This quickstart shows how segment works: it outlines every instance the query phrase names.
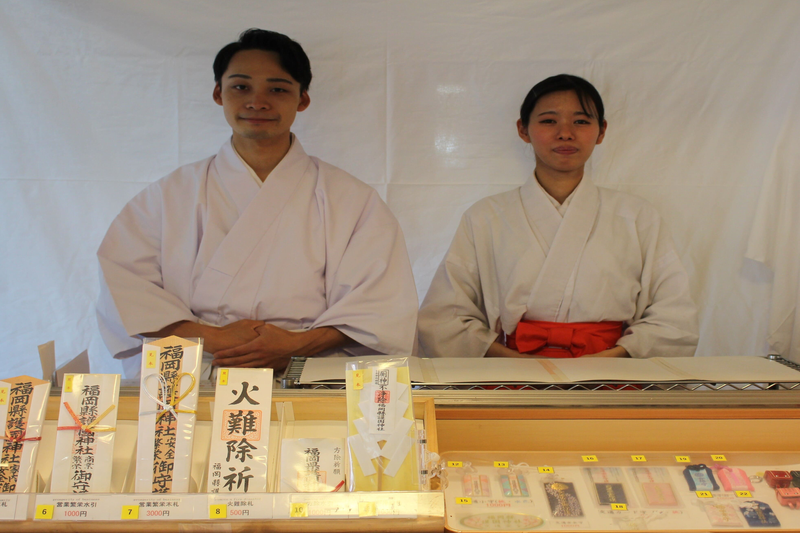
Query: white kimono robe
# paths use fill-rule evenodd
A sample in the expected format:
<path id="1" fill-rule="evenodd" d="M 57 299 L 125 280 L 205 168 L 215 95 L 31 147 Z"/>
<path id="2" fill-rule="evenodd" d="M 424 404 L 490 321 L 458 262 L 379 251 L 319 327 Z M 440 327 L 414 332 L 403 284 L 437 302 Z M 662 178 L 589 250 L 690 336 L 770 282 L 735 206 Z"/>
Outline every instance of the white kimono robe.
<path id="1" fill-rule="evenodd" d="M 222 326 L 244 318 L 262 320 L 288 330 L 302 330 L 332 325 L 359 344 L 353 353 L 410 354 L 414 346 L 418 300 L 404 238 L 395 217 L 372 188 L 343 171 L 306 154 L 296 137 L 287 154 L 259 188 L 228 141 L 214 157 L 184 166 L 146 188 L 125 206 L 109 229 L 98 251 L 101 273 L 101 292 L 97 305 L 98 326 L 110 352 L 121 358 L 134 354 L 141 341 L 132 336 L 158 330 L 177 321 L 186 320 Z"/>
<path id="2" fill-rule="evenodd" d="M 689 293 L 687 275 L 657 212 L 645 200 L 617 191 L 600 188 L 584 178 L 574 192 L 563 219 L 534 176 L 521 187 L 480 201 L 465 212 L 450 248 L 433 279 L 419 314 L 419 334 L 423 352 L 430 357 L 482 357 L 496 338 L 495 325 L 499 316 L 504 332 L 513 333 L 521 319 L 556 322 L 624 321 L 623 337 L 617 342 L 633 357 L 672 356 L 693 356 L 698 338 L 697 312 Z"/>

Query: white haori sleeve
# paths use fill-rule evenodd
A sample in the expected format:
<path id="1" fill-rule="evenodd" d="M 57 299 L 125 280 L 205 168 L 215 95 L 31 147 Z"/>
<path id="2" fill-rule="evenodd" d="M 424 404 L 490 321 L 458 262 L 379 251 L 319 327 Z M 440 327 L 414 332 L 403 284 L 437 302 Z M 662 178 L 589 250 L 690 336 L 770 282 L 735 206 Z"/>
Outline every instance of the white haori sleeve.
<path id="1" fill-rule="evenodd" d="M 360 209 L 360 215 L 351 232 L 336 234 L 335 217 L 329 218 L 331 236 L 327 238 L 326 293 L 328 307 L 317 317 L 312 327 L 332 326 L 360 344 L 383 354 L 408 355 L 414 350 L 418 302 L 412 271 L 402 230 L 388 207 L 373 189 L 366 202 L 360 204 L 348 202 L 347 198 L 329 198 L 337 210 Z"/>
<path id="2" fill-rule="evenodd" d="M 156 183 L 148 187 L 126 205 L 111 225 L 98 251 L 100 271 L 101 290 L 97 305 L 97 314 L 99 327 L 108 348 L 114 355 L 141 345 L 141 341 L 130 337 L 158 330 L 168 325 L 182 320 L 197 321 L 187 304 L 175 294 L 164 289 L 162 266 L 163 201 L 160 184 Z"/>
<path id="3" fill-rule="evenodd" d="M 671 240 L 658 215 L 653 208 L 653 217 L 644 228 L 638 229 L 644 262 L 641 275 L 641 291 L 636 302 L 636 312 L 617 344 L 625 348 L 632 357 L 694 357 L 699 335 L 697 311 L 690 294 L 688 276 Z"/>
<path id="4" fill-rule="evenodd" d="M 465 214 L 461 221 L 451 245 L 435 274 L 419 313 L 419 334 L 422 350 L 427 357 L 483 357 L 498 335 L 491 327 L 484 300 L 484 294 L 499 294 L 494 275 L 480 276 L 475 241 L 469 217 Z"/>

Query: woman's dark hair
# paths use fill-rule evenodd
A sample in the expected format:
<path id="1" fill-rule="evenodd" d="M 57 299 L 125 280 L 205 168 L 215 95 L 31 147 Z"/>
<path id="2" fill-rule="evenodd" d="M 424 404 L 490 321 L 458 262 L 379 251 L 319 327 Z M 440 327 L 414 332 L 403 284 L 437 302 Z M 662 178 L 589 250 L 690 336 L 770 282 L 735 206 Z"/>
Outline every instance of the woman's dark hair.
<path id="1" fill-rule="evenodd" d="M 236 53 L 246 50 L 260 50 L 268 52 L 274 52 L 278 54 L 280 64 L 300 85 L 300 93 L 308 90 L 312 77 L 309 59 L 300 44 L 283 34 L 271 31 L 252 28 L 240 34 L 238 41 L 228 44 L 219 51 L 213 63 L 214 78 L 216 83 L 220 84 L 222 76 L 227 69 L 232 58 Z"/>
<path id="2" fill-rule="evenodd" d="M 593 85 L 584 79 L 577 76 L 565 74 L 560 74 L 548 78 L 534 85 L 525 98 L 520 109 L 520 118 L 523 126 L 527 128 L 531 114 L 537 101 L 543 96 L 554 92 L 573 91 L 577 96 L 584 112 L 588 115 L 596 118 L 601 127 L 604 119 L 604 107 L 601 96 Z"/>

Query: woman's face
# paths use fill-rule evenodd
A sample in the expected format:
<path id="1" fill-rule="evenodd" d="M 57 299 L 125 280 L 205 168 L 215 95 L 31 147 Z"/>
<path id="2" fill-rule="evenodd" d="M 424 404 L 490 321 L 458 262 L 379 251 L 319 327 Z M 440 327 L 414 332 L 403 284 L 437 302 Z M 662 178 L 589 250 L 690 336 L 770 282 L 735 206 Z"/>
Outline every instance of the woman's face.
<path id="1" fill-rule="evenodd" d="M 530 116 L 528 127 L 523 126 L 520 119 L 517 124 L 519 136 L 532 145 L 536 157 L 537 173 L 541 179 L 541 173 L 556 176 L 560 174 L 577 175 L 582 176 L 584 165 L 591 155 L 595 146 L 602 142 L 606 128 L 606 122 L 599 124 L 596 117 L 588 115 L 583 109 L 576 93 L 572 91 L 563 91 L 547 94 L 538 100 Z"/>

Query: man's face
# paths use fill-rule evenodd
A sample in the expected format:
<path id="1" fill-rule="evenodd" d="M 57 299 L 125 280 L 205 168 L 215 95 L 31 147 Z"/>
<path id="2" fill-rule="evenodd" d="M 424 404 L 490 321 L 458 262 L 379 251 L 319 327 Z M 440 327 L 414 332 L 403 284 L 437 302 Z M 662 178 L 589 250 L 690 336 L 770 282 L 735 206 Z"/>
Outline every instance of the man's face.
<path id="1" fill-rule="evenodd" d="M 278 141 L 288 137 L 297 112 L 305 110 L 310 102 L 307 92 L 300 92 L 300 84 L 281 67 L 277 53 L 259 50 L 244 50 L 236 53 L 231 60 L 218 85 L 216 85 L 213 94 L 214 101 L 223 107 L 225 118 L 233 130 L 233 137 L 254 140 Z"/>

